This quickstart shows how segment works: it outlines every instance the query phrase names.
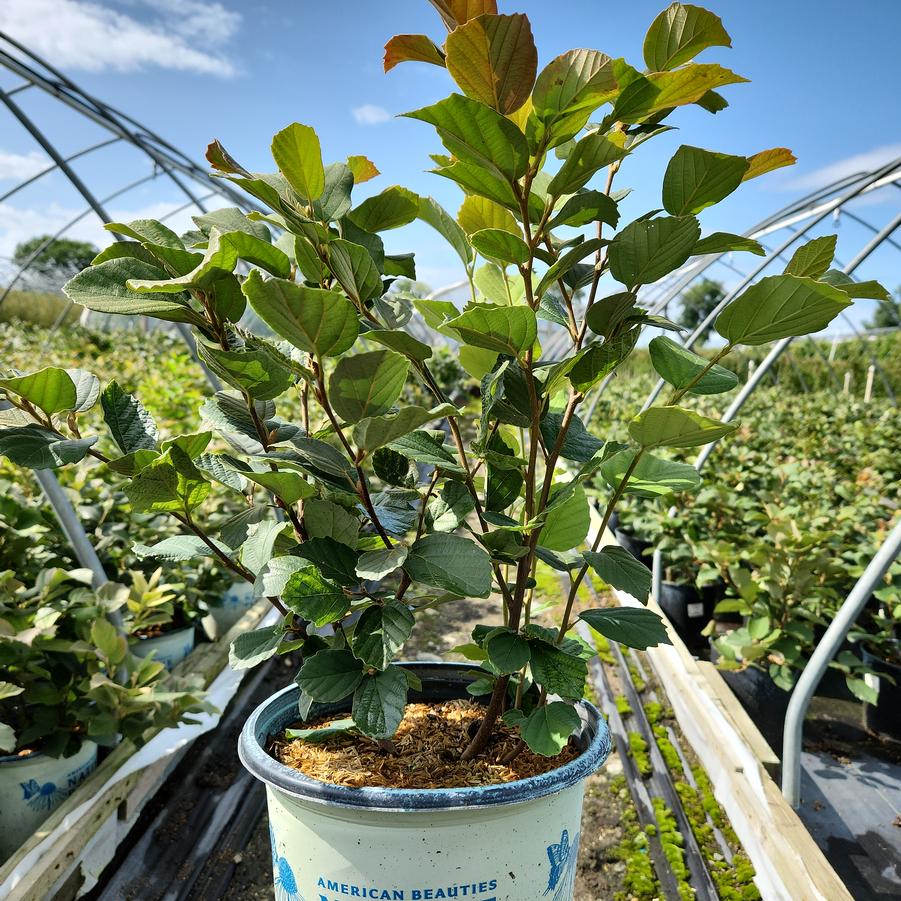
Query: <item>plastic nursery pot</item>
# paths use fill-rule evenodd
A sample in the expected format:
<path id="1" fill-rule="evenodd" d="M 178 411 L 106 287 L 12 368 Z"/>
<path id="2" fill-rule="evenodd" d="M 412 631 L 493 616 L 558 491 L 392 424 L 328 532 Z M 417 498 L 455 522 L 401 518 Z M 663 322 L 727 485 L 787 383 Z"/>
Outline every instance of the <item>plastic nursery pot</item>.
<path id="1" fill-rule="evenodd" d="M 154 659 L 163 664 L 167 669 L 171 669 L 178 663 L 185 659 L 195 646 L 195 630 L 193 626 L 183 628 L 151 637 L 134 639 L 131 644 L 131 650 L 137 657 L 147 657 L 151 652 L 155 652 Z"/>
<path id="2" fill-rule="evenodd" d="M 712 618 L 714 609 L 721 597 L 722 587 L 716 584 L 706 586 L 699 590 L 696 586 L 682 583 L 662 582 L 658 603 L 686 645 L 692 648 L 706 647 L 707 639 L 701 633 Z"/>
<path id="3" fill-rule="evenodd" d="M 651 560 L 651 553 L 653 546 L 652 542 L 646 541 L 617 527 L 613 531 L 618 544 L 626 550 L 639 561 L 650 568 Z"/>
<path id="4" fill-rule="evenodd" d="M 515 782 L 484 787 L 433 789 L 350 788 L 317 781 L 276 761 L 267 751 L 270 737 L 297 720 L 298 689 L 295 685 L 267 699 L 249 718 L 240 737 L 239 752 L 243 765 L 267 786 L 275 897 L 284 901 L 342 901 L 347 897 L 417 901 L 454 898 L 476 901 L 572 900 L 585 780 L 602 765 L 611 750 L 607 725 L 594 706 L 584 701 L 579 704 L 582 755 L 553 771 Z M 435 701 L 469 697 L 464 689 L 472 680 L 470 664 L 405 663 L 422 681 L 422 692 L 410 692 L 410 701 Z M 313 715 L 346 711 L 346 704 L 314 705 Z"/>
<path id="5" fill-rule="evenodd" d="M 875 672 L 875 675 L 867 675 L 867 680 L 875 685 L 878 695 L 878 701 L 875 706 L 864 702 L 864 724 L 868 730 L 897 741 L 901 741 L 901 666 L 886 660 L 874 653 L 875 649 L 865 644 L 862 648 L 862 658 L 865 665 Z M 879 674 L 889 676 L 895 680 L 893 685 L 887 678 L 881 678 Z M 901 648 L 901 643 L 896 643 L 896 649 Z"/>
<path id="6" fill-rule="evenodd" d="M 833 667 L 827 667 L 815 692 L 815 696 L 850 701 L 856 701 L 855 695 L 848 689 L 844 673 Z M 846 640 L 840 645 L 838 653 L 849 651 L 859 658 L 861 657 L 859 645 Z M 826 630 L 826 626 L 816 623 L 813 627 L 814 643 L 816 647 L 822 639 Z"/>
<path id="7" fill-rule="evenodd" d="M 204 629 L 210 639 L 214 640 L 225 634 L 254 604 L 256 599 L 253 592 L 253 584 L 246 582 L 238 582 L 231 586 L 223 593 L 220 605 L 209 608 L 209 612 L 203 621 Z"/>
<path id="8" fill-rule="evenodd" d="M 771 748 L 781 757 L 785 719 L 791 692 L 780 688 L 774 683 L 767 672 L 754 665 L 740 671 L 720 670 L 720 674 L 750 717 Z M 715 663 L 720 656 L 711 642 L 711 661 Z"/>
<path id="9" fill-rule="evenodd" d="M 0 756 L 0 861 L 7 859 L 35 832 L 54 809 L 59 806 L 96 767 L 98 747 L 93 741 L 85 740 L 76 754 L 66 758 L 54 758 L 38 752 L 24 756 Z"/>

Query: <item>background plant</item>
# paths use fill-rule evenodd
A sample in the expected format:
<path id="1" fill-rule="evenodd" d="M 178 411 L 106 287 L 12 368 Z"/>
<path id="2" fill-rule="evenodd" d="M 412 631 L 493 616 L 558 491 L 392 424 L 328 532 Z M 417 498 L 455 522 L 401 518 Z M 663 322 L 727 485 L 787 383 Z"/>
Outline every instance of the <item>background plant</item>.
<path id="1" fill-rule="evenodd" d="M 653 22 L 644 45 L 645 71 L 596 51 L 570 50 L 537 73 L 537 53 L 525 15 L 502 15 L 489 0 L 465 5 L 435 2 L 449 35 L 441 47 L 425 35 L 399 35 L 386 45 L 385 69 L 412 58 L 446 68 L 462 92 L 407 115 L 433 126 L 447 153 L 434 156 L 436 172 L 460 185 L 466 196 L 456 221 L 432 200 L 395 186 L 354 205 L 351 191 L 376 173 L 365 156 L 324 166 L 318 138 L 311 127 L 294 122 L 272 138 L 275 173 L 251 173 L 215 141 L 206 153 L 216 173 L 251 194 L 268 212 L 219 211 L 194 218 L 197 228 L 181 237 L 154 220 L 109 225 L 121 238 L 65 287 L 70 298 L 91 310 L 187 323 L 195 332 L 200 358 L 230 387 L 200 404 L 201 430 L 164 439 L 146 407 L 114 381 L 104 387 L 84 369 L 48 368 L 0 381 L 15 410 L 0 433 L 0 451 L 22 466 L 55 467 L 92 458 L 120 477 L 133 511 L 170 514 L 182 531 L 140 551 L 143 557 L 176 560 L 211 557 L 254 585 L 283 614 L 280 623 L 240 637 L 231 649 L 235 665 L 245 666 L 300 648 L 301 715 L 315 702 L 351 704 L 353 721 L 368 736 L 389 737 L 399 725 L 412 675 L 394 664 L 421 608 L 498 591 L 503 600 L 503 620 L 478 626 L 473 633 L 489 698 L 481 726 L 462 756 L 480 754 L 502 713 L 534 751 L 552 756 L 577 727 L 586 674 L 585 647 L 570 636 L 577 592 L 590 567 L 607 583 L 647 600 L 648 570 L 617 548 L 600 548 L 604 527 L 624 494 L 651 499 L 699 487 L 696 470 L 666 454 L 709 443 L 736 430 L 679 403 L 733 389 L 739 380 L 719 363 L 733 348 L 821 330 L 860 293 L 885 294 L 879 286 L 846 283 L 828 270 L 835 240 L 819 238 L 798 249 L 783 275 L 763 279 L 731 303 L 714 324 L 724 344 L 706 359 L 661 336 L 651 343 L 652 364 L 672 389 L 665 402 L 628 420 L 625 442 L 589 433 L 577 412 L 589 391 L 630 356 L 644 327 L 674 328 L 639 305 L 637 292 L 683 265 L 691 256 L 726 250 L 764 253 L 757 243 L 729 233 L 702 234 L 697 215 L 750 179 L 794 160 L 782 147 L 740 157 L 683 145 L 666 167 L 660 211 L 652 211 L 622 227 L 613 180 L 630 155 L 667 128 L 661 123 L 679 107 L 696 103 L 713 112 L 727 104 L 715 89 L 746 80 L 717 64 L 692 62 L 703 49 L 731 43 L 718 17 L 700 8 L 674 4 Z M 416 278 L 412 255 L 387 254 L 380 234 L 419 217 L 437 229 L 458 253 L 470 282 L 471 299 L 461 311 L 452 301 L 411 298 L 392 288 L 395 277 Z M 439 334 L 460 344 L 460 363 L 482 383 L 479 408 L 452 406 L 431 370 L 432 349 L 403 330 L 415 313 Z M 643 648 L 667 639 L 659 616 L 642 608 L 600 608 L 578 616 L 605 637 Z M 571 585 L 560 625 L 553 630 L 533 622 L 530 608 L 538 559 L 570 575 Z M 581 548 L 590 528 L 585 483 L 596 476 L 607 489 L 603 523 L 588 551 Z M 566 333 L 571 348 L 560 358 L 543 356 L 538 323 Z M 242 511 L 223 521 L 205 514 L 221 492 L 241 501 Z M 108 437 L 86 434 L 79 421 L 99 400 Z M 430 395 L 430 407 L 400 401 L 413 382 Z"/>

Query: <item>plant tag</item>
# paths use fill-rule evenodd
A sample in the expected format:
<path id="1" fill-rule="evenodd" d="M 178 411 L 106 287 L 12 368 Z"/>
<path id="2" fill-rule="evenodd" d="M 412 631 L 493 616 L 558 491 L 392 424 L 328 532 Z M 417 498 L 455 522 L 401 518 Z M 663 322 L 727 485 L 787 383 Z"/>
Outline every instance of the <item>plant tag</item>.
<path id="1" fill-rule="evenodd" d="M 698 618 L 704 616 L 704 603 L 696 602 L 687 604 L 687 614 L 689 618 Z"/>
<path id="2" fill-rule="evenodd" d="M 880 689 L 880 677 L 873 673 L 866 673 L 864 676 L 864 681 L 866 685 L 878 694 Z"/>

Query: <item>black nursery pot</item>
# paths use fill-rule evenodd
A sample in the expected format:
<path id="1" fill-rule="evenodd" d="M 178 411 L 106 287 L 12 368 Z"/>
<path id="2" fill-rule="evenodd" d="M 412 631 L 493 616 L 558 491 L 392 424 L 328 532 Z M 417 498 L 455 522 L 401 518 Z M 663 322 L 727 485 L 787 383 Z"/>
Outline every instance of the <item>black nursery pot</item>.
<path id="1" fill-rule="evenodd" d="M 701 633 L 712 617 L 714 608 L 722 596 L 723 587 L 717 584 L 706 586 L 700 590 L 695 586 L 681 583 L 662 582 L 658 602 L 679 635 L 686 645 L 695 649 L 706 646 L 707 640 Z"/>
<path id="2" fill-rule="evenodd" d="M 720 674 L 767 742 L 777 755 L 781 758 L 785 719 L 791 692 L 780 688 L 774 683 L 767 672 L 752 666 L 742 671 L 721 670 Z M 711 643 L 711 661 L 715 663 L 720 656 Z"/>
<path id="3" fill-rule="evenodd" d="M 637 560 L 650 568 L 650 564 L 651 560 L 650 556 L 653 546 L 652 542 L 647 541 L 629 533 L 624 531 L 617 527 L 614 531 L 617 542 Z"/>
<path id="4" fill-rule="evenodd" d="M 862 659 L 867 666 L 880 676 L 885 675 L 895 679 L 894 684 L 886 678 L 879 678 L 878 702 L 875 706 L 864 702 L 864 721 L 866 729 L 897 741 L 901 741 L 901 666 L 887 661 L 873 653 L 873 649 L 865 645 L 862 649 Z"/>
<path id="5" fill-rule="evenodd" d="M 827 667 L 815 692 L 815 696 L 850 701 L 856 701 L 855 695 L 848 689 L 844 673 L 832 667 Z M 860 654 L 859 646 L 846 639 L 839 648 L 838 653 L 849 651 L 859 658 Z M 819 644 L 826 631 L 826 626 L 815 624 L 813 628 L 815 646 Z"/>

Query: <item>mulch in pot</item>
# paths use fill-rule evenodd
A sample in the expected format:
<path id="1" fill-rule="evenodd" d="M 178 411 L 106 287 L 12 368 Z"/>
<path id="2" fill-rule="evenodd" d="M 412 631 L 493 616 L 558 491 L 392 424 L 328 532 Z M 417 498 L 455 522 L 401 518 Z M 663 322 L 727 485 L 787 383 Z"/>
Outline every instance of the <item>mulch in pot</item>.
<path id="1" fill-rule="evenodd" d="M 413 703 L 406 706 L 404 718 L 392 740 L 379 742 L 354 732 L 341 733 L 322 742 L 276 739 L 271 752 L 280 762 L 321 781 L 349 787 L 383 787 L 413 789 L 436 789 L 496 785 L 539 775 L 562 766 L 580 755 L 581 751 L 570 743 L 555 757 L 543 757 L 523 746 L 513 760 L 508 762 L 504 758 L 519 745 L 519 733 L 499 720 L 487 750 L 474 760 L 463 762 L 460 758 L 484 713 L 484 707 L 475 701 L 451 700 L 437 703 Z M 345 718 L 348 714 L 338 714 L 301 724 L 297 728 L 324 727 Z"/>

